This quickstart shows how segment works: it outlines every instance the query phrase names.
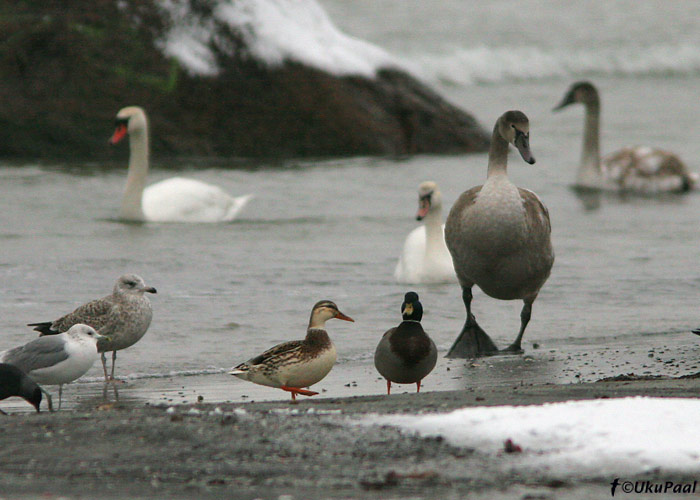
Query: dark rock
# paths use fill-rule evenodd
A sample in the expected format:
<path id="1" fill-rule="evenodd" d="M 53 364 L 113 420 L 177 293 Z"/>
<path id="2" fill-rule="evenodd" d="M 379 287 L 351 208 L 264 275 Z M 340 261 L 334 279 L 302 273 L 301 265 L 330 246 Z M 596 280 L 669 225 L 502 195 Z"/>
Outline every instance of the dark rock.
<path id="1" fill-rule="evenodd" d="M 106 146 L 117 110 L 126 105 L 140 105 L 147 110 L 152 126 L 152 147 L 156 155 L 198 155 L 236 157 L 298 157 L 352 155 L 396 155 L 420 153 L 450 153 L 484 151 L 488 146 L 488 136 L 471 116 L 452 105 L 410 75 L 398 69 L 381 69 L 374 80 L 357 76 L 336 76 L 290 61 L 272 68 L 250 57 L 241 36 L 230 27 L 215 23 L 217 46 L 211 47 L 221 71 L 215 76 L 192 75 L 158 48 L 169 22 L 153 0 L 95 0 L 89 3 L 29 0 L 22 1 L 0 0 L 0 157 L 102 159 L 114 154 Z M 211 15 L 215 0 L 189 0 L 199 16 Z M 233 48 L 228 54 L 220 49 L 221 44 Z"/>

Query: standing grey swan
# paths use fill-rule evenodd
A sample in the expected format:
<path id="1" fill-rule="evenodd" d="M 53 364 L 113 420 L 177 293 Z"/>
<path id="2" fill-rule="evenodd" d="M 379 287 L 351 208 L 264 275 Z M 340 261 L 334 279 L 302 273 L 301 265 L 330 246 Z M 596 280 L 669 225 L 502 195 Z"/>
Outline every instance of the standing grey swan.
<path id="1" fill-rule="evenodd" d="M 554 260 L 551 242 L 551 226 L 547 209 L 535 193 L 514 185 L 507 176 L 507 159 L 509 143 L 514 145 L 528 164 L 536 163 L 529 149 L 529 120 L 521 111 L 508 111 L 497 120 L 492 134 L 486 182 L 464 192 L 453 205 L 446 222 L 445 237 L 461 287 L 467 318 L 462 331 L 446 356 L 461 358 L 489 355 L 499 352 L 492 340 L 479 326 L 471 310 L 472 288 L 475 283 L 489 296 L 503 300 L 521 299 L 525 302 L 521 312 L 521 327 L 516 339 L 504 352 L 522 353 L 521 342 L 525 329 L 530 319 L 532 306 L 541 288 L 549 276 Z"/>
<path id="2" fill-rule="evenodd" d="M 375 351 L 374 360 L 375 366 L 380 374 L 386 379 L 387 387 L 387 394 L 390 394 L 392 382 L 404 384 L 415 383 L 417 388 L 416 392 L 420 392 L 421 382 L 435 367 L 437 359 L 437 350 L 434 343 L 423 329 L 421 323 L 423 309 L 417 293 L 411 291 L 405 294 L 401 309 L 403 321 L 397 326 L 390 329 L 384 333 Z"/>
<path id="3" fill-rule="evenodd" d="M 585 81 L 573 83 L 561 101 L 553 110 L 557 111 L 578 102 L 585 106 L 585 121 L 582 154 L 576 180 L 576 187 L 594 189 L 644 193 L 649 194 L 667 192 L 685 192 L 691 190 L 697 182 L 699 174 L 689 172 L 679 157 L 673 153 L 660 149 L 643 146 L 625 147 L 600 159 L 600 118 L 601 106 L 598 91 L 592 83 Z"/>
<path id="4" fill-rule="evenodd" d="M 145 187 L 147 174 L 149 169 L 149 139 L 148 121 L 142 108 L 135 106 L 128 106 L 119 111 L 116 118 L 116 127 L 109 143 L 116 144 L 129 135 L 130 153 L 128 176 L 119 215 L 121 219 L 134 221 L 175 222 L 217 222 L 233 220 L 253 195 L 232 197 L 220 188 L 197 180 L 178 177 L 174 177 Z"/>
<path id="5" fill-rule="evenodd" d="M 436 183 L 431 181 L 427 181 L 420 184 L 418 192 L 419 209 L 415 218 L 420 221 L 425 220 L 424 225 L 418 227 L 411 231 L 405 241 L 403 250 L 395 269 L 394 276 L 397 282 L 414 284 L 423 283 L 444 283 L 457 281 L 451 257 L 445 243 L 444 236 L 444 227 L 441 216 L 442 210 L 442 196 Z"/>

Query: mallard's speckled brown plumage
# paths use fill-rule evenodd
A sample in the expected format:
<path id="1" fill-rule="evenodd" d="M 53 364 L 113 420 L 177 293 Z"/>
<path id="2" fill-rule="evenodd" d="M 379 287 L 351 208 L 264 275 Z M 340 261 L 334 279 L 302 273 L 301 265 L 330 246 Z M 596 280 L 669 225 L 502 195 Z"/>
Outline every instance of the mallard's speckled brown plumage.
<path id="1" fill-rule="evenodd" d="M 262 385 L 279 388 L 289 391 L 292 395 L 292 399 L 296 400 L 296 394 L 313 395 L 317 393 L 303 389 L 320 381 L 329 373 L 336 359 L 336 350 L 325 329 L 325 321 L 334 318 L 350 321 L 354 321 L 339 311 L 332 301 L 324 300 L 315 304 L 312 310 L 305 340 L 284 342 L 233 368 L 229 373 L 240 378 Z"/>

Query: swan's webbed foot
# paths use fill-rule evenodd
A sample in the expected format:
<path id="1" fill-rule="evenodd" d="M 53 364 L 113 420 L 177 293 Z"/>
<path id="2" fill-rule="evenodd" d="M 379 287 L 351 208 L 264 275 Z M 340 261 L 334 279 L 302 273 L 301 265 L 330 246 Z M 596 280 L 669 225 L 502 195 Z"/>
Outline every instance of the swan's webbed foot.
<path id="1" fill-rule="evenodd" d="M 517 343 L 513 342 L 515 343 L 512 344 L 506 348 L 499 351 L 500 353 L 507 354 L 523 354 L 524 352 L 519 342 Z"/>
<path id="2" fill-rule="evenodd" d="M 461 332 L 446 355 L 447 358 L 471 358 L 489 356 L 498 354 L 499 350 L 485 331 L 477 323 L 473 314 L 469 313 L 464 326 Z"/>

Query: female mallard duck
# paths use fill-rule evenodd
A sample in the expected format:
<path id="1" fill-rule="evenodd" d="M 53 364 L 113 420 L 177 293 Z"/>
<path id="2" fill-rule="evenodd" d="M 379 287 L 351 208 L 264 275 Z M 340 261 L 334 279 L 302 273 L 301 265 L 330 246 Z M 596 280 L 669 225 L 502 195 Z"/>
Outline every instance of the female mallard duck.
<path id="1" fill-rule="evenodd" d="M 487 178 L 484 184 L 465 191 L 454 204 L 447 219 L 445 232 L 446 242 L 453 259 L 468 317 L 462 331 L 446 357 L 470 357 L 495 354 L 498 350 L 487 334 L 478 325 L 471 311 L 472 288 L 475 283 L 489 296 L 503 300 L 521 299 L 525 302 L 521 314 L 521 328 L 515 340 L 505 352 L 522 352 L 521 341 L 531 315 L 532 304 L 550 273 L 554 259 L 550 236 L 551 229 L 548 211 L 535 193 L 514 185 L 507 176 L 508 144 L 514 144 L 527 164 L 535 164 L 529 148 L 529 120 L 521 111 L 508 111 L 497 120 L 492 135 L 489 157 Z"/>
<path id="2" fill-rule="evenodd" d="M 315 304 L 312 310 L 305 340 L 290 341 L 275 346 L 261 354 L 233 368 L 229 373 L 237 377 L 258 384 L 282 389 L 291 393 L 292 400 L 296 400 L 296 394 L 311 396 L 319 393 L 304 389 L 322 380 L 331 371 L 336 359 L 336 350 L 325 329 L 326 321 L 334 318 L 352 322 L 354 320 L 340 312 L 334 302 L 323 300 Z"/>
<path id="3" fill-rule="evenodd" d="M 381 375 L 387 380 L 387 394 L 390 394 L 392 382 L 401 384 L 416 383 L 418 393 L 420 392 L 421 382 L 435 367 L 437 359 L 437 350 L 435 344 L 425 332 L 420 322 L 422 318 L 423 309 L 418 296 L 415 292 L 407 292 L 401 310 L 403 321 L 396 327 L 392 328 L 385 332 L 376 349 L 374 357 L 375 366 Z"/>
<path id="4" fill-rule="evenodd" d="M 128 176 L 120 210 L 120 219 L 136 221 L 172 222 L 216 222 L 233 220 L 252 195 L 233 197 L 216 186 L 192 179 L 175 177 L 145 187 L 147 174 L 149 169 L 149 150 L 148 121 L 142 107 L 130 106 L 119 110 L 116 119 L 116 128 L 109 142 L 115 145 L 128 135 L 130 146 L 130 154 Z"/>
<path id="5" fill-rule="evenodd" d="M 689 172 L 678 156 L 670 152 L 644 146 L 626 147 L 601 159 L 600 154 L 600 101 L 598 91 L 591 82 L 575 82 L 569 89 L 560 103 L 553 110 L 557 111 L 575 103 L 582 103 L 585 108 L 585 121 L 582 154 L 576 181 L 577 187 L 645 193 L 674 192 L 686 192 L 693 188 L 698 179 L 698 174 Z"/>
<path id="6" fill-rule="evenodd" d="M 419 207 L 416 217 L 419 221 L 424 220 L 425 224 L 414 229 L 406 238 L 403 250 L 394 273 L 395 279 L 400 283 L 441 283 L 457 281 L 451 257 L 445 244 L 444 235 L 444 227 L 441 216 L 442 210 L 442 196 L 435 182 L 428 181 L 420 184 L 418 192 L 419 196 Z"/>

